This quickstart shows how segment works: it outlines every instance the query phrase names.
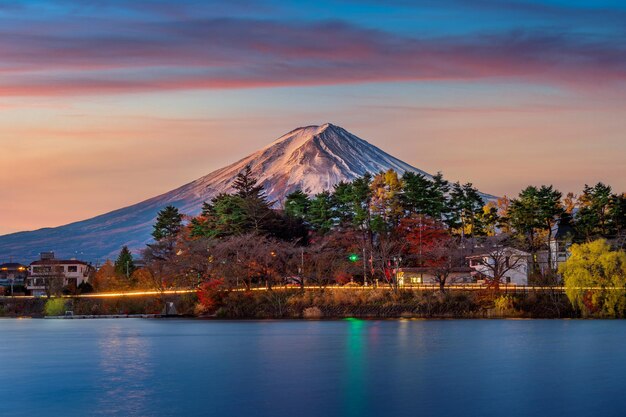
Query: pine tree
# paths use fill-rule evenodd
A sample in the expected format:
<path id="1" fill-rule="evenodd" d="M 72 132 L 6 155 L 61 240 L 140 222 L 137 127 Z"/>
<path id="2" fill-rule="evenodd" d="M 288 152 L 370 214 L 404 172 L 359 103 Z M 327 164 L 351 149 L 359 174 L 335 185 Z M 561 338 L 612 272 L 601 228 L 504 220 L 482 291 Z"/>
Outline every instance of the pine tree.
<path id="1" fill-rule="evenodd" d="M 538 249 L 536 239 L 537 232 L 542 226 L 539 216 L 539 191 L 537 187 L 533 186 L 529 186 L 520 192 L 518 198 L 511 200 L 509 211 L 509 216 L 511 225 L 519 235 L 525 239 L 527 248 L 534 254 Z"/>
<path id="2" fill-rule="evenodd" d="M 453 184 L 450 194 L 450 200 L 449 204 L 450 210 L 450 214 L 448 215 L 447 222 L 450 228 L 459 230 L 462 236 L 468 235 L 472 236 L 484 234 L 483 228 L 480 222 L 483 212 L 484 202 L 478 191 L 471 183 L 461 184 L 457 182 Z"/>
<path id="3" fill-rule="evenodd" d="M 245 199 L 255 199 L 267 203 L 267 197 L 265 194 L 263 186 L 258 184 L 258 179 L 253 176 L 250 165 L 246 165 L 242 172 L 238 173 L 233 183 L 233 188 L 235 191 L 235 195 Z"/>
<path id="4" fill-rule="evenodd" d="M 354 225 L 355 211 L 355 196 L 354 183 L 342 181 L 334 186 L 333 196 L 336 209 L 336 213 L 339 224 L 343 226 L 350 226 Z"/>
<path id="5" fill-rule="evenodd" d="M 153 228 L 152 236 L 157 242 L 162 240 L 175 238 L 181 230 L 183 216 L 176 207 L 170 205 L 166 207 L 158 213 L 156 222 Z"/>
<path id="6" fill-rule="evenodd" d="M 311 202 L 309 198 L 302 190 L 299 189 L 286 196 L 284 205 L 286 214 L 294 218 L 301 219 L 305 218 L 309 209 Z"/>
<path id="7" fill-rule="evenodd" d="M 135 267 L 132 254 L 126 245 L 121 250 L 115 263 L 115 272 L 120 276 L 126 276 L 128 279 L 132 275 L 136 268 Z"/>
<path id="8" fill-rule="evenodd" d="M 434 193 L 434 187 L 433 183 L 421 174 L 408 171 L 402 175 L 403 183 L 403 192 L 401 197 L 404 208 L 410 213 L 421 215 L 428 215 L 432 217 L 436 212 L 435 202 L 431 201 Z"/>
<path id="9" fill-rule="evenodd" d="M 543 185 L 538 191 L 538 207 L 539 211 L 538 216 L 538 222 L 542 224 L 542 228 L 547 234 L 548 266 L 550 270 L 553 264 L 552 259 L 553 256 L 550 241 L 552 240 L 553 230 L 556 226 L 559 220 L 565 212 L 565 210 L 561 201 L 562 197 L 562 193 L 551 186 L 547 186 Z"/>
<path id="10" fill-rule="evenodd" d="M 442 173 L 440 172 L 433 176 L 430 200 L 430 212 L 428 214 L 434 219 L 441 221 L 445 219 L 450 214 L 450 203 L 448 195 L 450 191 L 450 185 L 449 181 L 445 180 Z"/>
<path id="11" fill-rule="evenodd" d="M 307 221 L 313 229 L 323 234 L 329 232 L 334 225 L 334 201 L 332 194 L 328 190 L 315 195 L 311 202 L 307 218 Z"/>
<path id="12" fill-rule="evenodd" d="M 579 209 L 576 215 L 576 221 L 579 232 L 589 241 L 597 237 L 611 237 L 614 233 L 611 215 L 612 207 L 615 197 L 610 186 L 599 183 L 592 187 L 585 185 L 583 192 L 578 201 Z"/>
<path id="13" fill-rule="evenodd" d="M 619 195 L 615 195 L 612 202 L 610 211 L 611 221 L 614 229 L 617 235 L 624 237 L 624 232 L 626 232 L 626 193 Z"/>

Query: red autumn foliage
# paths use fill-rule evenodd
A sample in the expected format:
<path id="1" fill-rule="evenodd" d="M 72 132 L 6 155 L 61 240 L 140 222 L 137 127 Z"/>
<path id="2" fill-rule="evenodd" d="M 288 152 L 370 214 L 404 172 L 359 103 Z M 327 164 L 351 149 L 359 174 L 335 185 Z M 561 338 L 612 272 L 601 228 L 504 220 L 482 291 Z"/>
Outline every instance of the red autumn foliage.
<path id="1" fill-rule="evenodd" d="M 598 310 L 598 306 L 594 303 L 593 298 L 593 292 L 591 291 L 586 291 L 583 296 L 583 303 L 589 312 L 593 314 L 594 313 Z"/>
<path id="2" fill-rule="evenodd" d="M 343 285 L 348 283 L 352 281 L 353 277 L 353 275 L 349 273 L 342 271 L 340 271 L 335 274 L 334 278 L 337 283 Z"/>
<path id="3" fill-rule="evenodd" d="M 222 299 L 222 291 L 224 287 L 224 279 L 212 279 L 207 281 L 202 284 L 197 292 L 199 302 L 207 312 L 214 312 L 220 306 Z"/>
<path id="4" fill-rule="evenodd" d="M 430 218 L 423 216 L 422 218 L 416 217 L 405 218 L 401 220 L 399 228 L 408 244 L 407 251 L 412 254 L 417 255 L 422 254 L 422 255 L 439 252 L 439 248 L 446 245 L 450 242 L 451 237 L 443 225 Z M 436 259 L 430 258 L 426 262 L 437 264 Z M 430 267 L 435 265 L 426 265 Z"/>

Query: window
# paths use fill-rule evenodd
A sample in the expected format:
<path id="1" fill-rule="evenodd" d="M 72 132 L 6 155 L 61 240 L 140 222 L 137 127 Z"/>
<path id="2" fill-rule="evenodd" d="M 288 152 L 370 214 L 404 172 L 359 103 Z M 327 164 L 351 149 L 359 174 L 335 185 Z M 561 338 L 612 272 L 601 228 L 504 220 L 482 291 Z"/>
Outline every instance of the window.
<path id="1" fill-rule="evenodd" d="M 78 266 L 76 265 L 71 265 L 67 267 L 67 272 L 71 273 L 74 272 L 74 273 L 78 272 Z"/>

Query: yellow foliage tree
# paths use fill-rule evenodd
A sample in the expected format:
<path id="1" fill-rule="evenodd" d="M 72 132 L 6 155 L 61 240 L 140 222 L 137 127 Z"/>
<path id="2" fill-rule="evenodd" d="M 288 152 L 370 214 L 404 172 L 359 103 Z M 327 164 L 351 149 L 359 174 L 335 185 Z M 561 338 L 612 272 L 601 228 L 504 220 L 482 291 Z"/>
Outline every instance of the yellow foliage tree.
<path id="1" fill-rule="evenodd" d="M 150 290 L 154 290 L 155 284 L 155 279 L 149 270 L 145 268 L 141 268 L 134 271 L 131 277 L 131 281 L 135 284 L 135 289 Z"/>
<path id="2" fill-rule="evenodd" d="M 567 296 L 574 307 L 578 309 L 586 316 L 617 317 L 623 317 L 626 312 L 626 251 L 613 251 L 607 241 L 603 239 L 584 244 L 576 244 L 571 247 L 571 257 L 558 268 L 564 279 Z"/>

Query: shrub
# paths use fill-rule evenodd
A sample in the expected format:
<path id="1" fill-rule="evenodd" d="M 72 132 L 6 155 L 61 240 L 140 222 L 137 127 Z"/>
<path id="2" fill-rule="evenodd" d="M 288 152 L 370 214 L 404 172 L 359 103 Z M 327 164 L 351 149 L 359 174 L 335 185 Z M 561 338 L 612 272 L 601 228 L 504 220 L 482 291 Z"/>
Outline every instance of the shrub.
<path id="1" fill-rule="evenodd" d="M 302 314 L 304 319 L 320 319 L 323 315 L 321 310 L 317 307 L 311 307 L 304 309 Z"/>
<path id="2" fill-rule="evenodd" d="M 198 310 L 207 313 L 213 313 L 223 304 L 224 291 L 223 293 L 224 285 L 224 279 L 213 279 L 203 283 L 197 293 L 198 303 L 199 303 Z"/>
<path id="3" fill-rule="evenodd" d="M 494 302 L 495 308 L 501 310 L 506 310 L 513 309 L 513 298 L 510 296 L 506 295 L 502 295 L 498 297 L 494 300 Z"/>
<path id="4" fill-rule="evenodd" d="M 59 316 L 65 314 L 66 302 L 63 298 L 50 298 L 46 303 L 44 309 L 45 315 L 50 316 Z"/>

